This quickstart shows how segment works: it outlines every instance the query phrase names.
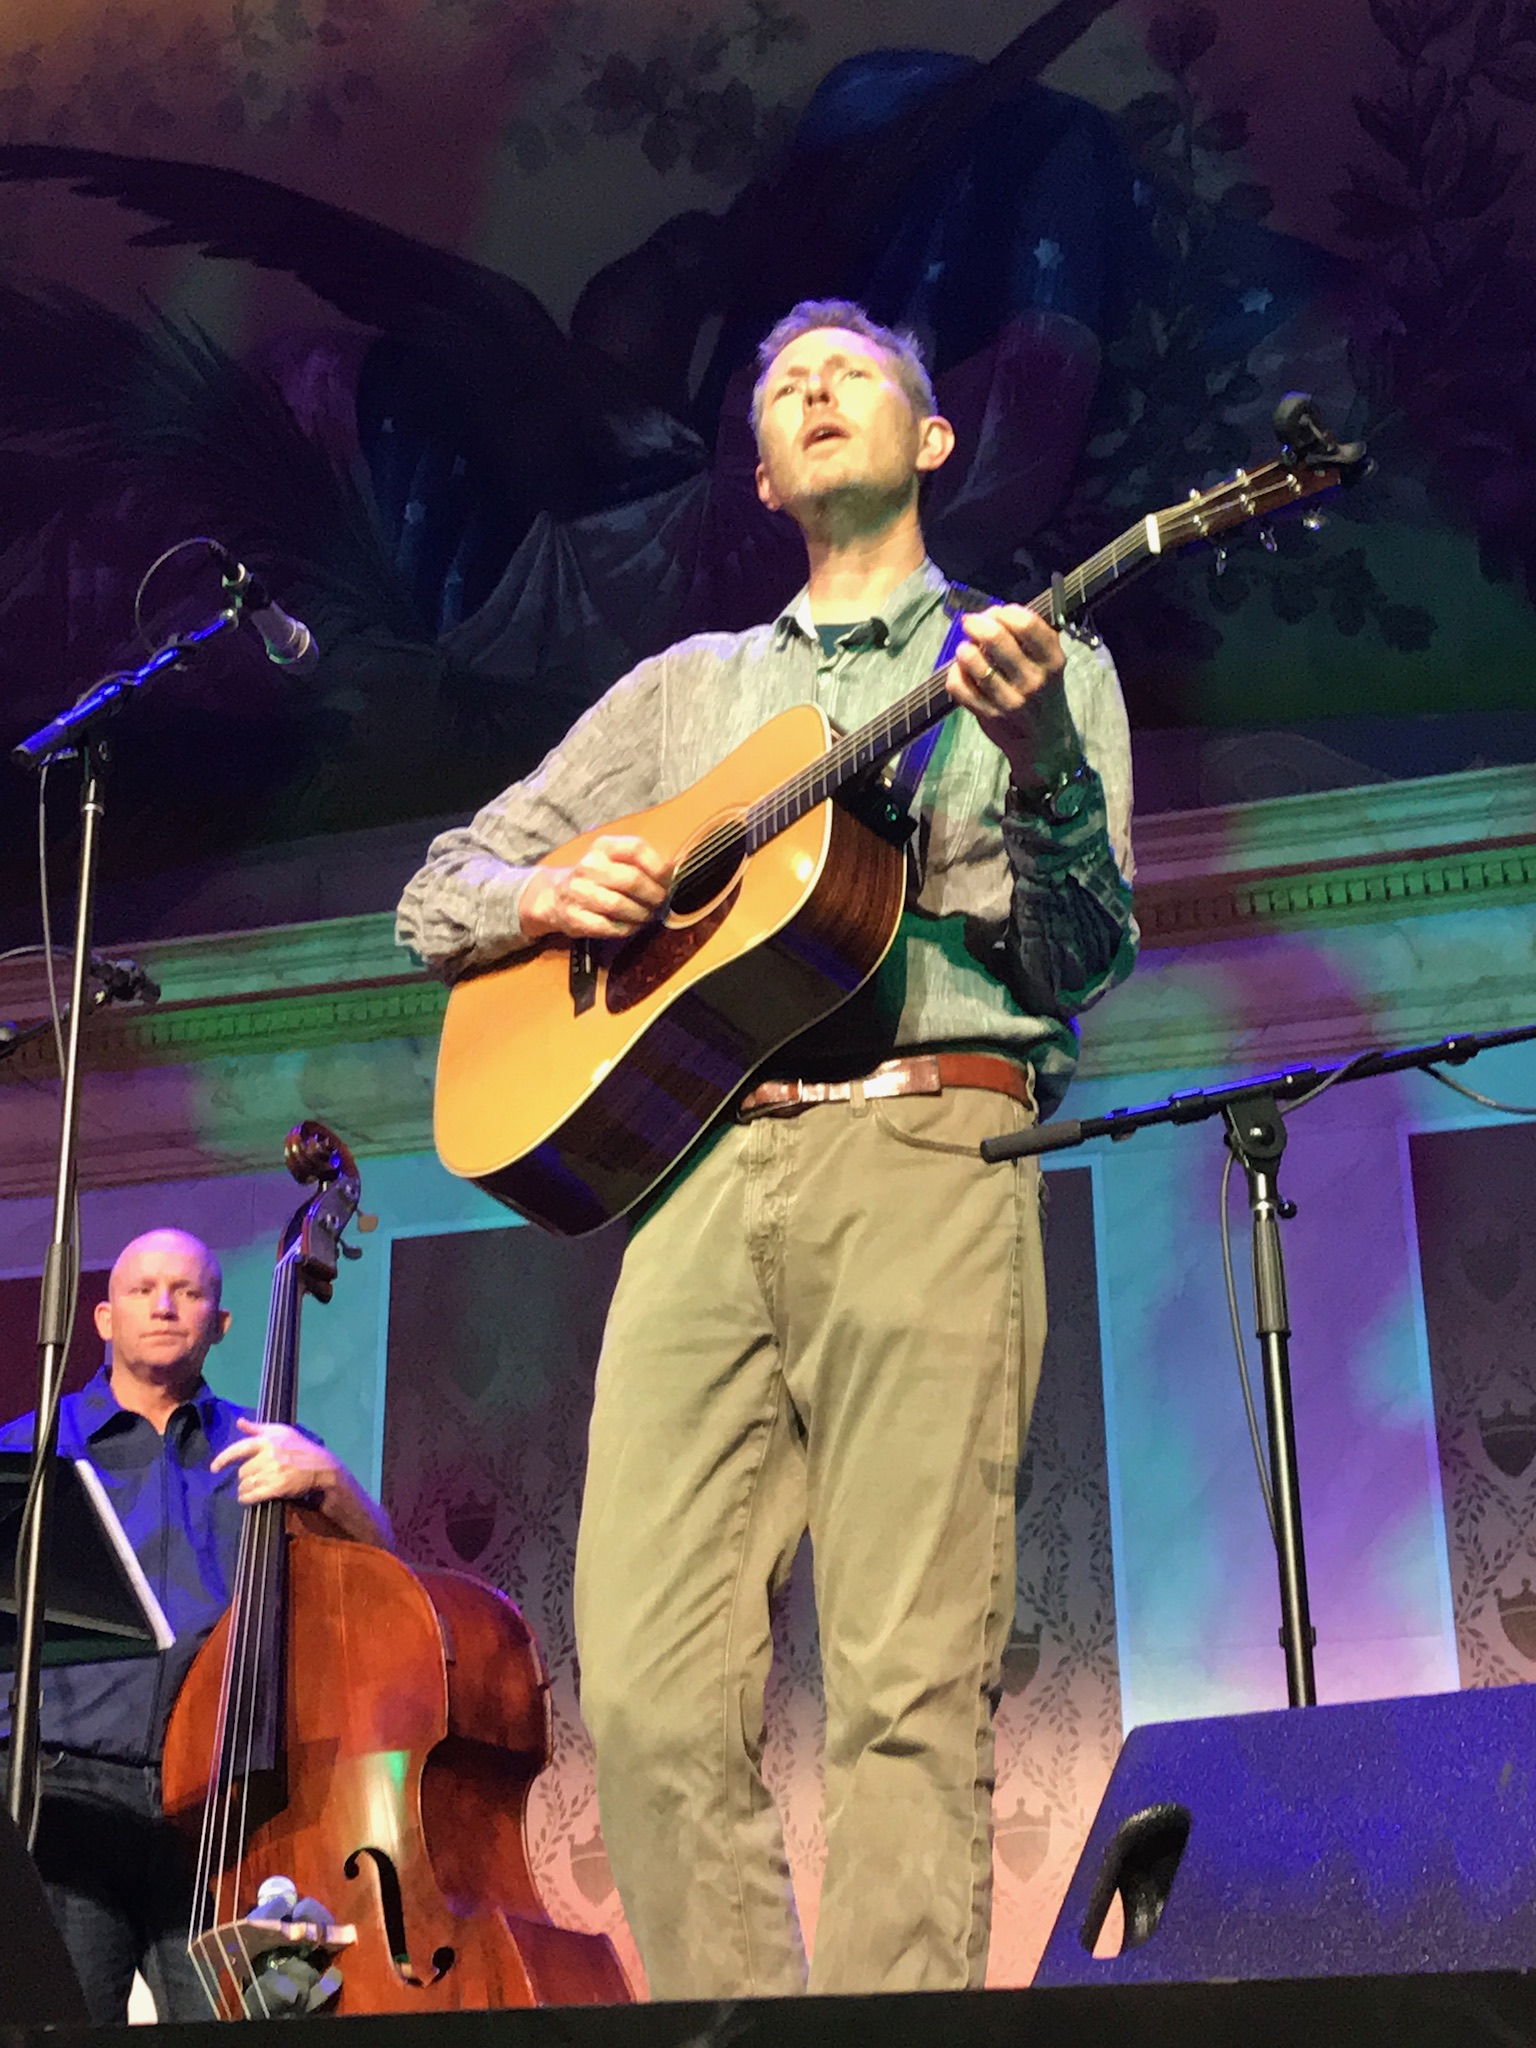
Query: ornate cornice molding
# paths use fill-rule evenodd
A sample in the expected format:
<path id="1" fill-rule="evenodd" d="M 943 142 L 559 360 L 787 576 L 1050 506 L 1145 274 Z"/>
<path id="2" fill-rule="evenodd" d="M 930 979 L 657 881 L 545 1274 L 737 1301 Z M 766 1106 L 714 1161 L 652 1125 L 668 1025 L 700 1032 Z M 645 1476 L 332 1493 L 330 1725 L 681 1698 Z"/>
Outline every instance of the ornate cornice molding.
<path id="1" fill-rule="evenodd" d="M 104 1010 L 91 1019 L 84 1045 L 88 1071 L 110 1071 L 240 1055 L 264 1055 L 397 1038 L 436 1036 L 446 1004 L 447 989 L 427 975 L 419 973 L 297 988 L 276 993 L 236 992 L 162 1003 L 147 1009 Z M 4 1064 L 19 1077 L 54 1073 L 56 1064 L 50 1036 L 34 1039 Z"/>
<path id="2" fill-rule="evenodd" d="M 1515 765 L 1402 782 L 1378 784 L 1138 818 L 1135 837 L 1142 879 L 1160 882 L 1241 872 L 1266 872 L 1289 866 L 1345 866 L 1391 854 L 1420 854 L 1429 849 L 1523 840 L 1536 836 L 1536 765 Z"/>
<path id="3" fill-rule="evenodd" d="M 1536 769 L 1515 768 L 1149 819 L 1138 827 L 1138 906 L 1147 945 L 1141 971 L 1085 1022 L 1083 1074 L 1099 1076 L 1244 1065 L 1267 1059 L 1333 1059 L 1370 1042 L 1401 1044 L 1526 1021 L 1536 1008 Z M 430 1145 L 431 1076 L 446 991 L 394 945 L 392 916 L 382 912 L 127 947 L 163 988 L 156 1008 L 100 1011 L 87 1028 L 81 1182 L 96 1186 L 244 1171 L 271 1165 L 275 1133 L 299 1115 L 327 1116 L 363 1154 L 418 1150 Z M 0 1194 L 42 1193 L 50 1186 L 57 1111 L 50 1035 L 0 1063 L 9 1144 L 0 1160 Z M 25 1020 L 46 1012 L 36 960 L 0 964 L 0 1015 Z"/>
<path id="4" fill-rule="evenodd" d="M 1136 905 L 1145 947 L 1178 947 L 1243 936 L 1264 930 L 1294 930 L 1468 907 L 1527 903 L 1536 897 L 1536 831 L 1521 839 L 1426 848 L 1362 857 L 1347 865 L 1304 863 L 1256 871 L 1138 883 Z"/>

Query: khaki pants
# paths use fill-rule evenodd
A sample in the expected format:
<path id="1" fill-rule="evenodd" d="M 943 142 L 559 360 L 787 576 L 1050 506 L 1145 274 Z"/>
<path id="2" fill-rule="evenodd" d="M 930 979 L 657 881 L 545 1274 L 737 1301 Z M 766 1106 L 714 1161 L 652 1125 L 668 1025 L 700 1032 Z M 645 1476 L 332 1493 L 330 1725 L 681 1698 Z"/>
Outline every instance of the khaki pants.
<path id="1" fill-rule="evenodd" d="M 777 1810 L 760 1774 L 771 1601 L 809 1527 L 826 1694 L 826 1865 L 810 1989 L 858 1991 L 979 1986 L 985 1971 L 991 1880 L 992 1709 L 1014 1598 L 1014 1479 L 1045 1340 L 1037 1165 L 980 1163 L 979 1139 L 1031 1122 L 1033 1111 L 990 1091 L 952 1090 L 941 1096 L 833 1104 L 723 1127 L 633 1235 L 613 1302 L 598 1377 L 575 1583 L 583 1712 L 594 1739 L 604 1840 L 655 1998 L 784 1994 L 807 1983 Z"/>

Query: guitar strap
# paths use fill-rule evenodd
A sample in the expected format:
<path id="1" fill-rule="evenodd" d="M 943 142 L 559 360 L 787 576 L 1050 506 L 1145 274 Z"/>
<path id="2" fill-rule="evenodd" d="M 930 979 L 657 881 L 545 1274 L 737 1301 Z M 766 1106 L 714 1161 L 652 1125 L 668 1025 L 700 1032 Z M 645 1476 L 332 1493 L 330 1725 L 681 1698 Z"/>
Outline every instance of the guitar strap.
<path id="1" fill-rule="evenodd" d="M 909 814 L 944 727 L 941 720 L 915 737 L 891 762 L 881 776 L 894 804 L 902 814 Z M 934 665 L 935 672 L 947 667 L 955 655 L 963 637 L 963 619 L 967 612 L 983 609 L 996 601 L 983 593 L 964 585 L 951 583 L 945 592 L 944 607 L 951 621 L 939 655 Z"/>

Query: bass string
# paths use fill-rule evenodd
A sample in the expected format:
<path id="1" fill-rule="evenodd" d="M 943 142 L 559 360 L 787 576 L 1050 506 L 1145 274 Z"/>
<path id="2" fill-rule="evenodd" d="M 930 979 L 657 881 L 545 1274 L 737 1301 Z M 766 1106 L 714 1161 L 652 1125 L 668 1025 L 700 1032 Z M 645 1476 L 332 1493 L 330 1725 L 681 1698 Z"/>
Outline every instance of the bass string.
<path id="1" fill-rule="evenodd" d="M 240 1841 L 248 1841 L 250 1790 L 254 1773 L 254 1748 L 262 1684 L 261 1653 L 270 1640 L 267 1602 L 276 1604 L 275 1626 L 282 1626 L 282 1550 L 286 1533 L 286 1508 L 279 1498 L 260 1506 L 262 1557 L 257 1579 L 259 1605 L 253 1633 L 252 1703 L 247 1732 Z M 263 1405 L 262 1420 L 291 1424 L 295 1418 L 298 1345 L 304 1295 L 297 1278 L 302 1241 L 297 1239 L 287 1255 L 292 1275 L 285 1302 L 285 1334 L 278 1351 L 273 1390 Z M 242 1940 L 248 1981 L 255 1985 L 263 2017 L 272 2017 L 265 1985 L 252 1969 L 253 1951 L 246 1936 L 244 1918 L 235 1919 Z M 265 1674 L 269 1687 L 280 1688 L 285 1669 L 284 1643 L 276 1643 L 276 1668 Z M 284 1703 L 280 1689 L 269 1695 L 279 1717 Z M 279 1745 L 282 1732 L 280 1724 L 275 1731 Z"/>
<path id="2" fill-rule="evenodd" d="M 257 1739 L 263 1699 L 263 1676 L 269 1687 L 279 1681 L 283 1645 L 277 1644 L 277 1671 L 264 1670 L 263 1654 L 269 1642 L 269 1601 L 279 1601 L 278 1571 L 285 1525 L 282 1501 L 265 1501 L 248 1511 L 255 1528 L 253 1543 L 255 1612 L 249 1616 L 246 1649 L 246 1707 L 243 1732 L 244 1753 L 240 1760 L 240 1815 L 233 1863 L 237 1870 L 249 1837 L 249 1818 Z M 259 1414 L 263 1422 L 290 1420 L 301 1296 L 296 1277 L 299 1246 L 297 1239 L 281 1259 L 288 1275 L 281 1308 L 281 1328 L 269 1385 L 265 1374 Z M 248 1976 L 252 1950 L 245 1944 L 239 1898 L 230 1917 L 244 1948 Z"/>
<path id="3" fill-rule="evenodd" d="M 239 1928 L 238 1893 L 225 1899 L 223 1889 L 238 1887 L 240 1857 L 232 1848 L 246 1838 L 268 1597 L 273 1581 L 274 1546 L 281 1536 L 281 1502 L 264 1502 L 247 1509 L 241 1532 L 213 1751 L 213 1768 L 201 1831 L 197 1882 L 200 1913 L 210 1900 L 214 1932 L 224 1920 Z M 257 1416 L 263 1420 L 279 1419 L 275 1412 L 287 1396 L 297 1324 L 298 1292 L 294 1279 L 296 1247 L 282 1254 L 274 1271 L 269 1339 Z M 215 2010 L 220 2009 L 218 1967 L 194 1951 L 194 1962 Z"/>
<path id="4" fill-rule="evenodd" d="M 214 1896 L 213 1875 L 216 1863 L 221 1801 L 227 1797 L 230 1720 L 241 1690 L 238 1674 L 243 1661 L 242 1590 L 249 1581 L 252 1568 L 251 1551 L 254 1534 L 252 1517 L 248 1513 L 242 1520 L 216 1718 L 210 1753 L 209 1785 L 204 1804 L 197 1857 L 194 1928 L 207 1933 L 206 1916 L 211 1913 L 215 1925 L 222 1902 Z M 271 1375 L 273 1342 L 280 1324 L 285 1278 L 281 1261 L 274 1270 L 268 1322 L 267 1350 L 263 1366 L 263 1389 Z"/>

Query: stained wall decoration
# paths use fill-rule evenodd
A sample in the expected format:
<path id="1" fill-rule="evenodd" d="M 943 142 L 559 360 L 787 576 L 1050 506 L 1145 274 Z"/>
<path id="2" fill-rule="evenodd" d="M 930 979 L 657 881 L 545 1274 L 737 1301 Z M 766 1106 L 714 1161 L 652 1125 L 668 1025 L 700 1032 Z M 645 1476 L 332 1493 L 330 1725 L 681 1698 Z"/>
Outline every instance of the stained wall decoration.
<path id="1" fill-rule="evenodd" d="M 601 1843 L 589 1743 L 581 1723 L 570 1595 L 586 1429 L 602 1319 L 618 1267 L 617 1232 L 565 1243 L 514 1227 L 395 1239 L 392 1256 L 383 1492 L 408 1560 L 477 1572 L 516 1598 L 538 1635 L 551 1671 L 555 1731 L 553 1765 L 537 1782 L 530 1810 L 530 1856 L 550 1910 L 572 1924 L 610 1933 L 632 1974 L 639 1971 Z M 999 1706 L 995 1925 L 991 1982 L 1028 1982 L 1119 1745 L 1120 1727 L 1090 1174 L 1072 1169 L 1052 1175 L 1047 1261 L 1053 1324 L 1030 1443 L 1019 1479 L 1019 1595 Z M 822 1860 L 820 1750 L 824 1713 L 807 1555 L 804 1550 L 777 1610 L 765 1772 L 779 1802 L 802 1921 L 813 1941 Z"/>
<path id="2" fill-rule="evenodd" d="M 1417 1220 L 1461 1684 L 1466 1688 L 1536 1680 L 1536 1122 L 1419 1133 L 1411 1141 L 1413 1195 Z"/>
<path id="3" fill-rule="evenodd" d="M 33 1408 L 37 1400 L 39 1281 L 34 1275 L 0 1279 L 0 1423 Z M 64 1392 L 75 1392 L 93 1376 L 102 1361 L 103 1345 L 95 1331 L 92 1311 L 107 1295 L 108 1269 L 92 1269 L 81 1273 L 79 1298 L 66 1361 Z"/>

